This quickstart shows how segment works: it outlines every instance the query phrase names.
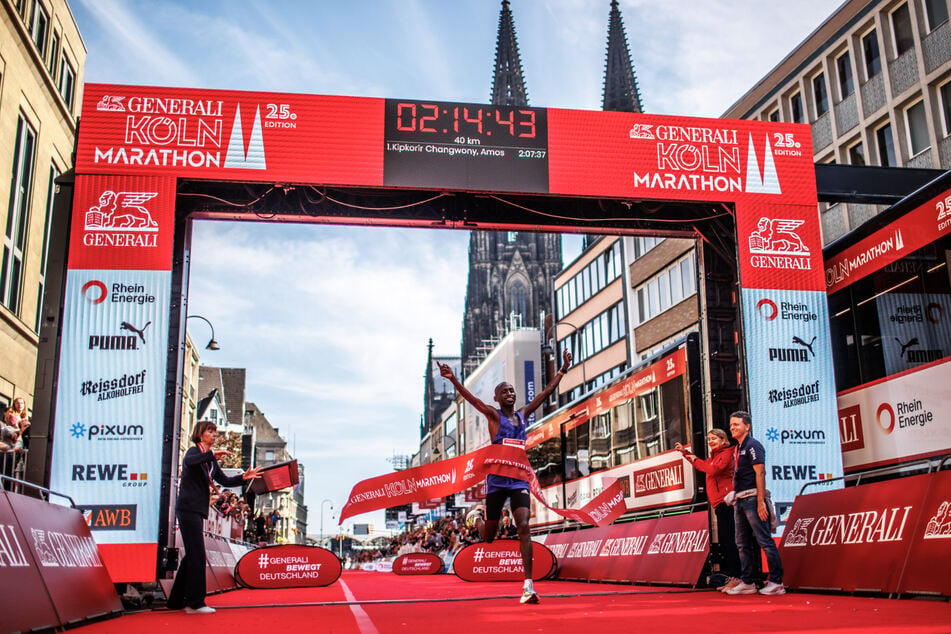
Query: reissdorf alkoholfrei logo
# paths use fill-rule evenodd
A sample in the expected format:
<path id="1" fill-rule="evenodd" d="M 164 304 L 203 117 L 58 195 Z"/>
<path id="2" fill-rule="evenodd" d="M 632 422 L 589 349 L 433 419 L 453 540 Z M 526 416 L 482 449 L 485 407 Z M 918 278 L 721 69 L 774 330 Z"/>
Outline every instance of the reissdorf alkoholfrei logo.
<path id="1" fill-rule="evenodd" d="M 97 402 L 130 396 L 143 393 L 145 386 L 145 378 L 148 371 L 144 369 L 139 372 L 131 374 L 123 374 L 119 376 L 104 378 L 84 380 L 80 388 L 80 396 L 85 397 L 95 396 Z"/>
<path id="2" fill-rule="evenodd" d="M 236 105 L 225 152 L 223 158 L 225 115 L 226 110 L 222 101 L 173 97 L 104 95 L 97 104 L 97 111 L 124 113 L 124 146 L 95 147 L 93 162 L 116 165 L 206 168 L 266 169 L 266 165 L 260 106 L 256 106 L 249 142 L 246 147 L 241 103 Z M 287 104 L 267 104 L 266 127 L 296 128 L 296 114 L 291 112 Z"/>
<path id="3" fill-rule="evenodd" d="M 806 221 L 794 219 L 778 219 L 761 217 L 757 224 L 757 229 L 750 234 L 748 240 L 751 265 L 756 268 L 799 270 L 811 270 L 810 251 L 796 231 Z"/>

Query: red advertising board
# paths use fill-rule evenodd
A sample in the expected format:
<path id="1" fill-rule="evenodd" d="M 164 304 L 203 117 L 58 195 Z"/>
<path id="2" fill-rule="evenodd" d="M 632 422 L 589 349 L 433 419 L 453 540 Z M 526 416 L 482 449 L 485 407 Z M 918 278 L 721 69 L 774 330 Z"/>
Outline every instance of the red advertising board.
<path id="1" fill-rule="evenodd" d="M 110 577 L 99 555 L 97 546 L 81 513 L 76 509 L 51 504 L 38 499 L 6 492 L 6 497 L 24 540 L 23 545 L 28 548 L 61 624 L 121 611 L 122 607 Z M 18 594 L 21 586 L 19 580 L 7 588 L 17 588 Z"/>
<path id="2" fill-rule="evenodd" d="M 240 585 L 256 589 L 267 589 L 301 587 L 318 587 L 330 585 L 338 579 L 342 570 L 341 561 L 330 551 L 319 547 L 296 545 L 280 545 L 251 550 L 239 560 L 235 568 L 234 576 Z"/>
<path id="3" fill-rule="evenodd" d="M 909 549 L 914 539 L 924 498 L 933 477 L 926 474 L 889 481 L 797 496 L 789 516 L 780 545 L 784 571 L 784 583 L 790 588 L 856 591 L 896 592 Z"/>
<path id="4" fill-rule="evenodd" d="M 427 575 L 440 573 L 443 567 L 443 561 L 436 555 L 432 553 L 421 552 L 419 553 L 410 553 L 400 556 L 393 562 L 392 571 L 399 575 Z"/>
<path id="5" fill-rule="evenodd" d="M 522 581 L 524 576 L 519 540 L 496 540 L 491 543 L 481 543 L 471 544 L 460 551 L 453 560 L 453 572 L 460 578 L 466 581 Z M 557 561 L 550 549 L 540 542 L 532 541 L 532 580 L 544 579 L 553 574 L 557 567 Z"/>
<path id="6" fill-rule="evenodd" d="M 635 583 L 664 583 L 694 585 L 698 581 L 709 552 L 708 514 L 703 512 L 657 518 L 642 521 L 547 535 L 544 543 L 553 551 L 559 562 L 558 579 L 612 581 Z"/>
<path id="7" fill-rule="evenodd" d="M 906 565 L 898 587 L 899 593 L 919 593 L 951 596 L 951 574 L 946 574 L 951 568 L 951 470 L 936 473 L 929 477 L 929 484 L 921 509 L 920 519 L 916 526 Z"/>

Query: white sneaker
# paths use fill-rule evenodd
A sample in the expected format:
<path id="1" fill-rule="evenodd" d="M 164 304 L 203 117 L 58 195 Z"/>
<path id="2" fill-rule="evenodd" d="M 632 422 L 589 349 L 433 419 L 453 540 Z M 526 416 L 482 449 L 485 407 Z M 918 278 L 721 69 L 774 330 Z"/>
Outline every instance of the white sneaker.
<path id="1" fill-rule="evenodd" d="M 207 605 L 198 608 L 186 607 L 184 609 L 185 614 L 212 614 L 217 611 L 213 608 Z"/>
<path id="2" fill-rule="evenodd" d="M 759 590 L 759 593 L 765 595 L 784 595 L 786 592 L 783 584 L 770 581 L 768 581 L 763 588 Z"/>
<path id="3" fill-rule="evenodd" d="M 735 586 L 724 591 L 724 594 L 731 595 L 749 595 L 758 593 L 755 584 L 750 584 L 743 582 L 741 582 Z"/>
<path id="4" fill-rule="evenodd" d="M 539 598 L 537 594 L 532 590 L 526 589 L 528 588 L 523 588 L 523 592 L 519 603 L 524 603 L 535 604 L 539 603 Z"/>

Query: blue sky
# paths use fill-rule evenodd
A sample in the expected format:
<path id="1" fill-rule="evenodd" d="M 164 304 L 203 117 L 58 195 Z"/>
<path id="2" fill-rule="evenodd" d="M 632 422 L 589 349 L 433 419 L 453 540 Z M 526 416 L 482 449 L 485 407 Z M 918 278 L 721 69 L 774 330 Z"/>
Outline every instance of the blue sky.
<path id="1" fill-rule="evenodd" d="M 194 236 L 188 312 L 210 318 L 222 350 L 202 354 L 207 365 L 247 368 L 247 394 L 279 429 L 305 468 L 310 534 L 319 532 L 322 499 L 330 499 L 338 511 L 356 481 L 386 472 L 393 453 L 413 454 L 418 448 L 427 340 L 434 339 L 436 355 L 458 355 L 467 270 L 468 235 L 463 232 L 198 222 Z M 500 0 L 456 0 L 272 1 L 72 0 L 71 6 L 87 48 L 85 79 L 90 82 L 484 102 L 490 98 Z M 620 6 L 646 112 L 714 117 L 723 112 L 831 14 L 839 3 L 827 0 L 795 0 L 779 3 L 756 0 L 621 0 Z M 610 0 L 515 0 L 511 1 L 530 106 L 600 110 Z M 205 323 L 189 321 L 196 343 L 208 340 Z M 382 512 L 347 520 L 383 527 Z M 566 238 L 566 261 L 574 256 L 578 239 Z M 337 524 L 326 510 L 324 528 Z"/>

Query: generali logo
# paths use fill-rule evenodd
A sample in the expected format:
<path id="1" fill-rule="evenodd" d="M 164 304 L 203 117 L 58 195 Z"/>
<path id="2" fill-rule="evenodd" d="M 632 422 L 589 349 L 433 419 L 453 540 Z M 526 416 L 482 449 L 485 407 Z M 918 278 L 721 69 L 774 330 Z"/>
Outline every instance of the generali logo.
<path id="1" fill-rule="evenodd" d="M 940 505 L 936 511 L 935 515 L 928 521 L 924 534 L 924 539 L 951 539 L 951 501 L 945 500 Z"/>
<path id="2" fill-rule="evenodd" d="M 92 537 L 79 536 L 71 534 L 32 528 L 31 532 L 33 541 L 33 548 L 39 559 L 39 563 L 44 567 L 83 568 L 102 567 L 103 565 L 98 553 L 98 548 Z"/>
<path id="3" fill-rule="evenodd" d="M 752 266 L 760 268 L 811 270 L 810 251 L 796 231 L 806 221 L 793 219 L 776 219 L 761 217 L 757 224 L 757 229 L 750 234 L 748 240 Z"/>
<path id="4" fill-rule="evenodd" d="M 684 477 L 682 461 L 670 462 L 634 472 L 634 494 L 635 498 L 676 490 L 684 490 Z"/>
<path id="5" fill-rule="evenodd" d="M 97 104 L 96 109 L 98 111 L 125 112 L 126 108 L 123 102 L 126 97 L 122 96 L 104 95 Z"/>
<path id="6" fill-rule="evenodd" d="M 865 447 L 864 436 L 861 413 L 861 409 L 859 405 L 854 405 L 838 411 L 839 425 L 842 453 L 858 450 Z"/>
<path id="7" fill-rule="evenodd" d="M 797 519 L 791 529 L 787 528 L 783 544 L 788 547 L 850 545 L 898 542 L 905 540 L 905 530 L 912 506 L 867 509 L 849 513 L 831 514 Z"/>
<path id="8" fill-rule="evenodd" d="M 84 226 L 83 245 L 93 247 L 137 247 L 156 248 L 159 226 L 145 204 L 157 196 L 158 192 L 117 192 L 105 189 L 100 195 L 97 203 L 89 207 L 84 218 Z M 84 287 L 84 293 L 88 290 Z"/>

